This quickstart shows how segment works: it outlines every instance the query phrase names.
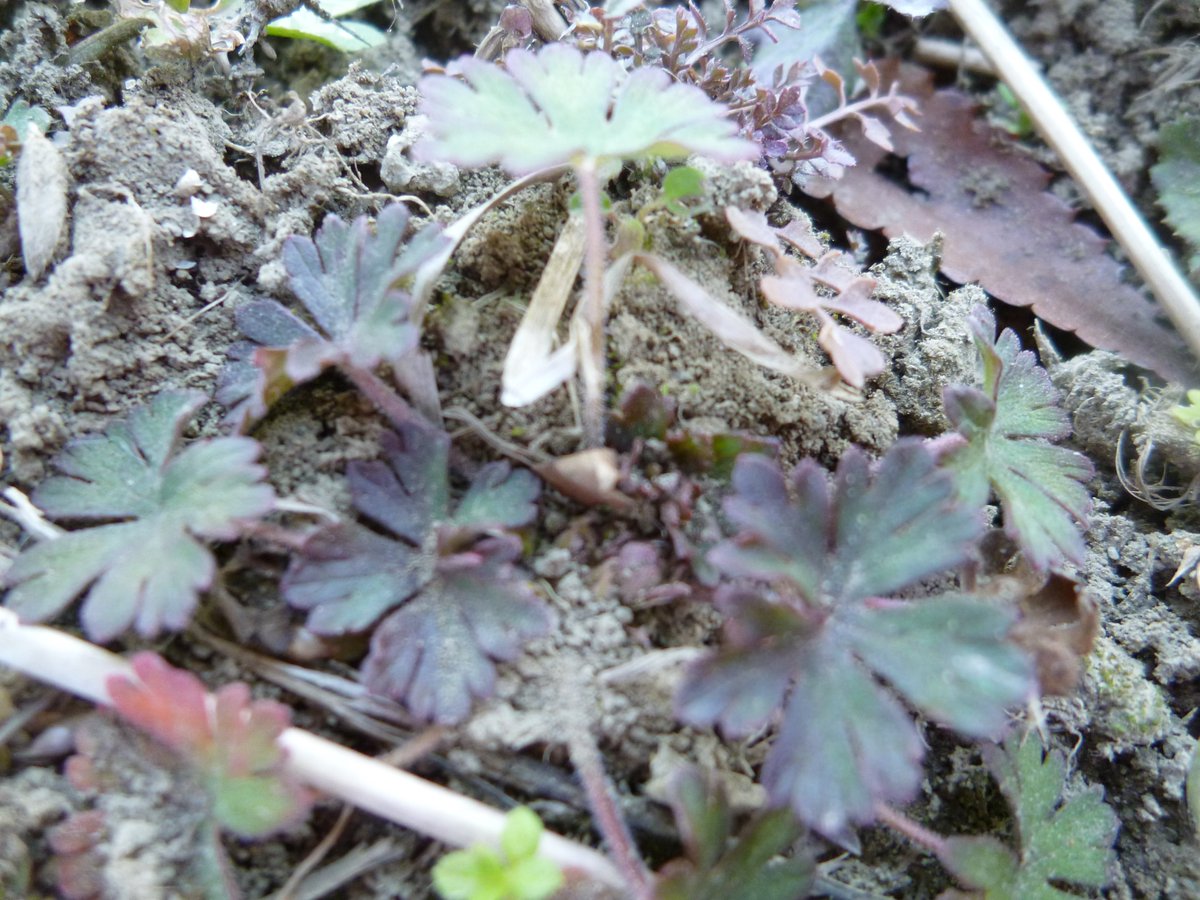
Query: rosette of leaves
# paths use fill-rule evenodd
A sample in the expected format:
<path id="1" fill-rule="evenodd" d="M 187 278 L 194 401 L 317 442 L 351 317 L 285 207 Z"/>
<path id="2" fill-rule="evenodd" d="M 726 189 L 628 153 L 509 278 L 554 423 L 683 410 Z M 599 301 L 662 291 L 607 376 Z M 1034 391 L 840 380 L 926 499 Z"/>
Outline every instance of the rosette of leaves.
<path id="1" fill-rule="evenodd" d="M 266 470 L 255 462 L 260 447 L 248 437 L 226 437 L 197 441 L 179 450 L 183 426 L 208 399 L 198 391 L 164 391 L 101 434 L 72 440 L 53 463 L 61 474 L 47 479 L 33 492 L 33 502 L 51 518 L 100 523 L 34 544 L 17 557 L 3 579 L 9 590 L 4 603 L 26 621 L 50 620 L 81 594 L 86 594 L 80 617 L 85 631 L 94 641 L 108 641 L 130 628 L 147 638 L 188 625 L 200 592 L 211 584 L 217 567 L 205 540 L 232 540 L 249 523 L 271 511 L 276 503 L 273 489 L 262 481 Z"/>
<path id="2" fill-rule="evenodd" d="M 281 704 L 270 700 L 251 700 L 249 687 L 242 682 L 225 685 L 211 696 L 196 675 L 171 667 L 157 654 L 142 651 L 130 660 L 135 678 L 112 676 L 106 685 L 116 713 L 183 757 L 210 797 L 213 821 L 220 827 L 246 838 L 263 837 L 297 823 L 307 812 L 312 797 L 285 768 L 285 752 L 277 740 L 290 723 L 290 710 Z"/>
<path id="3" fill-rule="evenodd" d="M 449 437 L 414 418 L 384 437 L 384 459 L 349 463 L 347 474 L 353 502 L 368 524 L 342 523 L 319 530 L 307 540 L 282 581 L 283 594 L 291 605 L 308 611 L 307 627 L 317 634 L 333 636 L 374 630 L 361 675 L 370 690 L 403 701 L 416 717 L 445 724 L 460 722 L 469 713 L 472 699 L 489 696 L 496 680 L 493 661 L 514 659 L 524 642 L 549 630 L 553 616 L 514 564 L 521 552 L 521 541 L 512 531 L 533 522 L 540 485 L 532 473 L 495 462 L 480 469 L 457 504 L 451 505 L 448 463 Z"/>
<path id="4" fill-rule="evenodd" d="M 790 807 L 799 820 L 830 838 L 854 846 L 853 824 L 872 821 L 877 802 L 907 801 L 920 784 L 923 743 L 901 698 L 931 719 L 973 737 L 995 736 L 1006 724 L 1006 709 L 1029 698 L 1035 685 L 1030 661 L 1005 639 L 1015 612 L 970 596 L 946 594 L 906 601 L 893 599 L 896 592 L 968 559 L 981 530 L 977 514 L 958 503 L 952 478 L 937 469 L 933 453 L 917 440 L 901 440 L 872 468 L 862 450 L 852 447 L 842 458 L 832 482 L 813 460 L 804 460 L 786 477 L 772 461 L 753 453 L 738 459 L 724 511 L 739 533 L 711 550 L 707 561 L 727 576 L 745 580 L 721 587 L 716 602 L 726 617 L 723 646 L 693 667 L 677 699 L 680 715 L 692 725 L 719 725 L 728 737 L 742 737 L 774 723 L 779 728 L 761 776 L 773 805 Z"/>
<path id="5" fill-rule="evenodd" d="M 1102 791 L 1096 787 L 1065 797 L 1067 767 L 1061 750 L 1045 752 L 1037 736 L 1011 737 L 1003 747 L 985 748 L 985 759 L 1015 816 L 1017 852 L 992 836 L 946 837 L 935 850 L 943 865 L 963 884 L 980 892 L 985 900 L 1064 900 L 1078 896 L 1053 886 L 1057 883 L 1097 889 L 1108 884 L 1108 872 L 1115 858 L 1112 847 L 1119 827 L 1119 819 L 1104 802 Z"/>
<path id="6" fill-rule="evenodd" d="M 395 364 L 417 346 L 420 326 L 413 318 L 413 300 L 406 288 L 420 266 L 438 253 L 445 243 L 438 226 L 430 226 L 408 240 L 409 214 L 402 204 L 391 204 L 376 217 L 373 230 L 366 215 L 349 224 L 330 213 L 312 238 L 296 234 L 285 240 L 282 253 L 289 286 L 311 318 L 312 325 L 273 299 L 254 301 L 237 308 L 237 325 L 248 340 L 233 346 L 216 398 L 231 409 L 230 418 L 243 425 L 264 415 L 271 404 L 294 386 L 312 379 L 330 366 L 336 366 L 386 411 L 392 398 L 379 395 L 384 388 L 370 372 L 381 363 Z"/>
<path id="7" fill-rule="evenodd" d="M 1008 328 L 997 339 L 995 321 L 990 311 L 980 305 L 967 319 L 981 360 L 981 388 L 956 385 L 946 387 L 943 393 L 946 415 L 967 443 L 949 451 L 944 463 L 953 471 L 963 503 L 982 509 L 992 491 L 1000 498 L 1006 534 L 1017 543 L 1034 569 L 1044 570 L 1068 560 L 1082 565 L 1086 552 L 1081 532 L 1092 506 L 1085 484 L 1094 472 L 1091 463 L 1082 454 L 1052 443 L 1070 434 L 1069 416 L 1057 405 L 1058 393 L 1031 351 L 1022 351 L 1016 334 Z"/>

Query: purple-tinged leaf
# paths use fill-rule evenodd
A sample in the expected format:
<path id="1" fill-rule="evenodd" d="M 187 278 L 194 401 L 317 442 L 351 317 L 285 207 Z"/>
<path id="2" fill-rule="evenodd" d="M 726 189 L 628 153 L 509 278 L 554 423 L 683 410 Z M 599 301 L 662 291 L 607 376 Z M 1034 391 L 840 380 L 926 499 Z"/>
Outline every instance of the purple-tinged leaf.
<path id="1" fill-rule="evenodd" d="M 448 464 L 450 442 L 446 434 L 414 420 L 400 427 L 399 432 L 383 434 L 384 461 L 353 461 L 348 465 L 347 476 L 355 506 L 365 516 L 417 548 L 422 548 L 434 528 L 448 518 L 449 499 Z"/>
<path id="2" fill-rule="evenodd" d="M 461 722 L 469 713 L 473 699 L 489 696 L 494 688 L 495 662 L 514 659 L 525 642 L 548 631 L 553 621 L 551 612 L 510 563 L 520 552 L 520 543 L 514 537 L 481 541 L 471 555 L 452 570 L 442 570 L 418 596 L 382 622 L 372 637 L 370 652 L 363 666 L 363 682 L 374 692 L 402 700 L 415 716 L 447 725 Z"/>
<path id="3" fill-rule="evenodd" d="M 299 556 L 288 569 L 281 586 L 289 604 L 309 612 L 307 627 L 316 634 L 333 636 L 365 631 L 385 614 L 413 596 L 432 576 L 432 559 L 419 553 L 416 548 L 380 535 L 356 524 L 342 524 L 323 529 L 306 540 Z"/>
<path id="4" fill-rule="evenodd" d="M 856 447 L 844 454 L 832 482 L 815 462 L 805 459 L 786 479 L 773 463 L 758 455 L 738 459 L 725 509 L 738 534 L 711 550 L 707 561 L 729 576 L 767 581 L 772 587 L 753 591 L 746 585 L 720 588 L 716 599 L 726 618 L 723 647 L 693 667 L 677 699 L 681 716 L 694 725 L 719 725 L 728 736 L 744 736 L 781 716 L 779 735 L 768 756 L 762 777 L 774 804 L 789 806 L 802 822 L 851 847 L 853 825 L 872 820 L 878 801 L 906 802 L 921 780 L 922 743 L 901 698 L 933 719 L 975 736 L 997 734 L 1006 722 L 1005 710 L 1028 699 L 1034 687 L 1032 665 L 1019 649 L 1005 640 L 1015 612 L 971 597 L 944 596 L 908 602 L 886 596 L 967 559 L 982 527 L 976 515 L 957 501 L 953 479 L 937 468 L 933 453 L 920 441 L 902 440 L 873 467 Z"/>
<path id="5" fill-rule="evenodd" d="M 990 488 L 1001 500 L 1007 534 L 1016 541 L 1035 570 L 1044 570 L 1068 560 L 1081 564 L 1086 553 L 1079 528 L 1085 525 L 1092 505 L 1085 484 L 1094 472 L 1090 463 L 1083 455 L 1052 443 L 1070 433 L 1068 415 L 1057 405 L 1058 393 L 1030 351 L 1021 351 L 1017 335 L 1008 329 L 995 339 L 995 320 L 987 309 L 979 306 L 968 320 L 981 358 L 982 389 L 951 385 L 944 390 L 945 413 L 967 443 L 947 456 L 946 463 L 956 475 L 959 493 L 965 503 L 978 507 L 987 502 Z"/>
<path id="6" fill-rule="evenodd" d="M 197 442 L 176 453 L 183 427 L 206 398 L 199 392 L 165 391 L 104 433 L 71 441 L 54 463 L 62 475 L 51 477 L 34 492 L 33 499 L 52 519 L 118 520 L 37 543 L 23 552 L 5 575 L 6 605 L 28 622 L 50 619 L 86 590 L 81 618 L 85 631 L 93 640 L 108 641 L 133 626 L 142 637 L 153 637 L 163 630 L 181 630 L 190 620 L 199 592 L 211 584 L 216 565 L 202 539 L 227 540 L 236 536 L 244 523 L 265 515 L 276 503 L 272 489 L 261 481 L 266 471 L 255 462 L 260 446 L 249 438 L 229 437 Z"/>
<path id="7" fill-rule="evenodd" d="M 494 661 L 513 659 L 525 641 L 548 630 L 553 616 L 513 563 L 520 553 L 521 541 L 503 530 L 523 526 L 533 519 L 540 486 L 533 474 L 497 463 L 481 468 L 455 511 L 450 510 L 448 461 L 449 439 L 445 433 L 413 418 L 396 433 L 384 436 L 384 460 L 350 463 L 348 475 L 355 507 L 377 530 L 352 523 L 326 527 L 310 537 L 292 563 L 281 585 L 289 604 L 308 611 L 307 627 L 318 634 L 335 635 L 365 631 L 378 622 L 362 672 L 365 683 L 374 691 L 403 701 L 417 717 L 449 724 L 466 718 L 473 699 L 488 696 L 495 683 Z"/>
<path id="8" fill-rule="evenodd" d="M 905 707 L 881 688 L 862 664 L 829 642 L 811 642 L 800 648 L 796 683 L 784 709 L 781 727 L 762 771 L 762 781 L 774 803 L 789 806 L 801 821 L 845 847 L 857 848 L 852 825 L 872 821 L 877 801 L 907 802 L 920 785 L 923 744 Z"/>
<path id="9" fill-rule="evenodd" d="M 417 346 L 420 326 L 413 320 L 413 301 L 405 287 L 421 263 L 438 253 L 447 240 L 434 225 L 407 239 L 409 215 L 403 204 L 391 204 L 381 211 L 372 227 L 365 215 L 348 224 L 331 213 L 312 238 L 294 234 L 284 242 L 282 256 L 291 289 L 318 327 L 312 327 L 274 300 L 255 301 L 238 309 L 238 325 L 257 351 L 244 346 L 237 348 L 223 377 L 218 399 L 231 408 L 231 418 L 242 424 L 265 413 L 271 402 L 291 387 L 314 378 L 324 369 L 338 364 L 368 370 L 383 362 L 396 363 Z M 248 366 L 261 370 L 256 375 Z"/>

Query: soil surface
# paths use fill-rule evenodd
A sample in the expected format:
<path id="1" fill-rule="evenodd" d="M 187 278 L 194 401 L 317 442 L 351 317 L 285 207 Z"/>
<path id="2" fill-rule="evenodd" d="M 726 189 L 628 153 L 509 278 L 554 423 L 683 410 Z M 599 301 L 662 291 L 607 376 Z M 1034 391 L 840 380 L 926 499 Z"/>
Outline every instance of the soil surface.
<path id="1" fill-rule="evenodd" d="M 213 391 L 236 333 L 234 309 L 257 297 L 291 301 L 279 252 L 286 236 L 311 233 L 326 214 L 374 214 L 394 195 L 414 196 L 413 215 L 448 223 L 507 183 L 502 173 L 417 166 L 405 156 L 422 58 L 443 60 L 470 49 L 497 19 L 503 1 L 415 2 L 370 13 L 391 31 L 387 45 L 351 60 L 321 46 L 270 39 L 277 58 L 188 61 L 145 56 L 128 44 L 87 65 L 64 61 L 68 42 L 91 30 L 74 6 L 17 1 L 0 9 L 0 110 L 19 98 L 52 113 L 52 135 L 67 165 L 69 216 L 52 264 L 40 279 L 26 277 L 16 239 L 12 165 L 0 171 L 0 436 L 4 483 L 30 493 L 68 438 L 99 431 L 167 386 Z M 1038 348 L 1075 423 L 1071 444 L 1095 463 L 1088 561 L 1079 574 L 1102 611 L 1102 630 L 1077 693 L 1043 701 L 1048 734 L 1071 755 L 1073 789 L 1099 784 L 1122 821 L 1111 897 L 1200 897 L 1200 861 L 1183 794 L 1200 696 L 1200 587 L 1175 573 L 1200 540 L 1196 506 L 1143 502 L 1123 488 L 1115 464 L 1148 455 L 1146 497 L 1167 496 L 1200 470 L 1195 448 L 1164 413 L 1180 394 L 1115 356 L 1039 330 L 1025 311 L 997 311 Z M 730 744 L 677 723 L 671 702 L 683 664 L 672 648 L 698 648 L 715 640 L 720 617 L 702 598 L 643 604 L 609 544 L 618 533 L 666 546 L 655 512 L 623 518 L 546 491 L 528 560 L 560 625 L 501 671 L 496 693 L 414 770 L 495 805 L 528 802 L 555 831 L 596 840 L 562 745 L 563 709 L 586 710 L 637 837 L 655 865 L 678 852 L 672 822 L 661 802 L 663 774 L 682 758 L 719 771 L 739 810 L 764 800 L 753 779 L 766 743 Z M 901 435 L 935 436 L 945 430 L 940 391 L 948 383 L 973 383 L 976 363 L 965 316 L 986 294 L 939 277 L 936 247 L 850 235 L 883 300 L 906 319 L 900 333 L 877 340 L 890 365 L 855 401 L 797 384 L 727 351 L 647 274 L 630 277 L 609 314 L 608 345 L 613 392 L 645 382 L 676 402 L 681 421 L 698 430 L 751 432 L 777 439 L 785 465 L 810 455 L 829 467 L 854 443 L 877 455 Z M 192 854 L 188 796 L 133 735 L 71 700 L 0 669 L 0 896 L 55 896 L 48 832 L 73 811 L 103 806 L 111 826 L 101 859 L 105 898 L 186 897 Z M 1150 220 L 1160 220 L 1148 175 L 1159 127 L 1200 106 L 1199 6 L 1189 0 L 1047 0 L 1003 5 L 1010 24 Z M 435 360 L 442 407 L 521 447 L 561 455 L 580 447 L 574 395 L 562 389 L 523 409 L 499 404 L 500 374 L 508 344 L 565 219 L 570 185 L 534 186 L 485 216 L 459 248 L 427 318 L 423 344 Z M 279 496 L 349 514 L 345 463 L 377 456 L 384 420 L 346 383 L 331 374 L 285 397 L 255 431 Z M 651 245 L 794 353 L 826 365 L 812 329 L 759 302 L 754 287 L 765 266 L 714 213 L 683 220 L 665 213 L 647 217 Z M 199 623 L 262 655 L 304 661 L 309 638 L 277 594 L 286 556 L 257 544 L 223 556 L 228 592 L 206 603 Z M 388 723 L 372 727 L 270 681 L 257 663 L 188 631 L 152 647 L 213 685 L 240 679 L 295 708 L 295 723 L 376 755 L 415 731 Z M 928 779 L 910 814 L 942 833 L 981 833 L 1004 827 L 1008 817 L 976 750 L 929 726 Z M 323 863 L 363 851 L 375 855 L 331 897 L 430 897 L 428 870 L 445 848 L 356 813 Z M 850 897 L 932 897 L 953 885 L 935 861 L 884 829 L 865 830 L 861 857 L 844 857 L 824 871 Z M 705 205 L 766 211 L 775 225 L 811 215 L 840 244 L 848 232 L 829 207 L 780 188 L 757 166 L 699 164 L 707 175 Z M 271 897 L 332 827 L 340 810 L 329 802 L 287 837 L 254 844 L 226 841 L 235 880 L 245 897 Z M 114 777 L 99 797 L 70 786 L 61 763 L 81 734 Z M 656 193 L 653 172 L 630 171 L 612 193 L 618 211 L 636 211 Z M 495 458 L 496 451 L 458 417 L 455 449 L 469 465 Z M 987 77 L 941 72 L 989 103 L 999 103 Z M 0 552 L 11 558 L 28 540 L 16 524 L 0 519 Z M 311 665 L 351 679 L 358 646 Z M 221 407 L 208 405 L 187 436 L 221 434 Z M 914 34 L 896 21 L 884 40 L 892 51 L 909 52 Z M 951 19 L 936 15 L 918 27 L 930 35 L 959 36 Z M 2 730 L 7 710 L 36 712 L 16 731 Z M 1029 150 L 1054 167 L 1053 155 L 1030 136 Z M 654 448 L 641 477 L 653 483 Z M 1079 199 L 1066 178 L 1055 189 Z"/>

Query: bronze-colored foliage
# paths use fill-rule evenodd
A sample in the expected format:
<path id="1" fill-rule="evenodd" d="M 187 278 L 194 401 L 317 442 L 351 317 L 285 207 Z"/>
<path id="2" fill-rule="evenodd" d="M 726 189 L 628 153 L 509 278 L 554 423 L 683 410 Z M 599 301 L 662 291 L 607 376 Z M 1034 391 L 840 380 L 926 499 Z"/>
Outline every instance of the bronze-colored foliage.
<path id="1" fill-rule="evenodd" d="M 840 214 L 860 227 L 883 230 L 890 238 L 904 234 L 926 242 L 938 231 L 944 235 L 943 273 L 957 282 L 976 282 L 1001 301 L 1018 306 L 1031 306 L 1036 314 L 1057 327 L 1072 331 L 1095 347 L 1117 351 L 1131 361 L 1176 381 L 1195 381 L 1195 364 L 1178 335 L 1159 321 L 1157 308 L 1140 289 L 1122 280 L 1123 267 L 1106 253 L 1106 241 L 1087 226 L 1075 222 L 1071 207 L 1045 190 L 1052 175 L 979 117 L 973 101 L 956 91 L 933 91 L 929 73 L 914 67 L 903 67 L 900 91 L 918 99 L 923 114 L 919 132 L 897 129 L 893 135 L 896 156 L 907 160 L 908 187 L 878 171 L 889 154 L 861 134 L 846 138 L 846 146 L 859 162 L 838 181 L 812 181 L 806 188 L 813 196 L 832 196 Z"/>

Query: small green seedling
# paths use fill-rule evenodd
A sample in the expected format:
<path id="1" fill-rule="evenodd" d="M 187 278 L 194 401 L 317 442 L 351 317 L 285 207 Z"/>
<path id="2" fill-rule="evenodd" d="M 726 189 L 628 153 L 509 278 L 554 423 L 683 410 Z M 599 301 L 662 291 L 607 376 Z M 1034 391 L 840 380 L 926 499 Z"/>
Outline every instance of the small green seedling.
<path id="1" fill-rule="evenodd" d="M 771 809 L 758 813 L 735 834 L 734 827 L 735 814 L 722 787 L 716 779 L 694 767 L 688 765 L 677 772 L 671 786 L 670 802 L 685 854 L 669 863 L 657 874 L 654 900 L 728 900 L 739 896 L 756 900 L 789 900 L 807 896 L 815 876 L 815 866 L 806 851 L 789 853 L 800 841 L 802 829 L 787 810 Z"/>
<path id="2" fill-rule="evenodd" d="M 673 168 L 663 179 L 661 195 L 641 208 L 637 214 L 637 218 L 644 222 L 650 213 L 662 209 L 683 220 L 690 217 L 696 212 L 683 201 L 702 197 L 704 176 L 696 169 L 686 165 Z"/>
<path id="3" fill-rule="evenodd" d="M 1194 439 L 1200 444 L 1200 389 L 1189 389 L 1187 393 L 1187 404 L 1177 406 L 1171 409 L 1170 414 L 1186 427 L 1195 430 Z"/>
<path id="4" fill-rule="evenodd" d="M 501 838 L 500 853 L 488 847 L 479 846 L 450 853 L 438 862 L 432 871 L 434 888 L 446 900 L 544 900 L 561 888 L 564 879 L 561 870 L 551 861 L 535 855 L 545 827 L 537 815 L 526 806 L 515 807 L 507 816 Z"/>
<path id="5" fill-rule="evenodd" d="M 995 123 L 1016 138 L 1023 138 L 1031 136 L 1035 131 L 1033 120 L 1007 84 L 1001 82 L 996 85 L 996 94 L 998 101 L 992 108 L 992 118 Z"/>
<path id="6" fill-rule="evenodd" d="M 1044 752 L 1040 738 L 1032 735 L 1010 738 L 1002 748 L 993 748 L 984 756 L 1015 816 L 1019 851 L 1015 851 L 991 836 L 949 837 L 936 849 L 941 862 L 961 883 L 982 892 L 983 900 L 1064 900 L 1076 896 L 1051 885 L 1065 883 L 1086 888 L 1099 888 L 1108 883 L 1108 871 L 1115 857 L 1112 847 L 1119 825 L 1116 815 L 1104 802 L 1097 788 L 1065 797 L 1067 766 L 1061 751 Z"/>

